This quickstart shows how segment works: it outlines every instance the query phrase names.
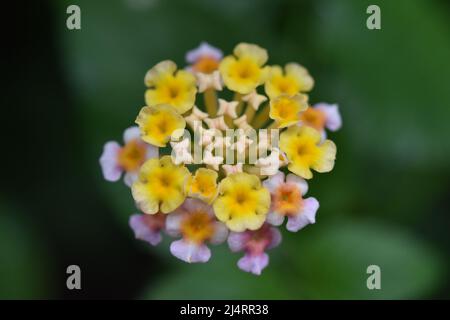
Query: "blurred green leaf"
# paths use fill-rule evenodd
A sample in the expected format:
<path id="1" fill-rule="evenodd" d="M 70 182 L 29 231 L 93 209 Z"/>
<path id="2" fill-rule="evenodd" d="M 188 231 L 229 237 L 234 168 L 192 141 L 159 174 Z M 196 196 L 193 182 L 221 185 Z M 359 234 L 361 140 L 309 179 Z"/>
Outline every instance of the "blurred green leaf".
<path id="1" fill-rule="evenodd" d="M 16 210 L 12 210 L 10 207 L 0 203 L 0 236 L 0 299 L 36 299 L 49 297 L 48 292 L 48 266 L 49 258 L 46 254 L 41 243 L 37 237 L 33 234 L 33 230 L 27 222 L 23 221 L 23 216 Z"/>
<path id="2" fill-rule="evenodd" d="M 287 289 L 286 285 L 282 280 L 283 275 L 277 272 L 278 270 L 268 267 L 261 276 L 257 276 L 243 272 L 236 265 L 237 261 L 243 253 L 235 254 L 231 253 L 225 244 L 218 247 L 211 246 L 213 253 L 211 260 L 207 263 L 203 264 L 187 264 L 177 260 L 178 268 L 173 272 L 164 277 L 161 277 L 156 285 L 148 288 L 148 292 L 144 294 L 144 298 L 153 299 L 287 299 L 291 298 Z M 271 254 L 271 260 L 275 258 Z"/>
<path id="3" fill-rule="evenodd" d="M 423 242 L 402 230 L 375 222 L 341 222 L 309 226 L 312 230 L 305 229 L 304 233 L 289 235 L 289 240 L 285 243 L 286 257 L 298 277 L 292 283 L 292 290 L 298 288 L 306 298 L 321 299 L 406 299 L 425 297 L 442 283 L 438 282 L 442 274 L 443 266 L 435 251 Z M 378 265 L 381 269 L 381 290 L 369 290 L 365 284 L 369 275 L 366 272 L 368 265 Z"/>

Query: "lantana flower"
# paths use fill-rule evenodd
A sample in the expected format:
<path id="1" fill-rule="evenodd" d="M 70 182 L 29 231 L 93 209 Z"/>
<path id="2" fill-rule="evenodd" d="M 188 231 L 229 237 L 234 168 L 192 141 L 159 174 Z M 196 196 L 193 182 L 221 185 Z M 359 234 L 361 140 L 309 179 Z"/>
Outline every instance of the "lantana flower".
<path id="1" fill-rule="evenodd" d="M 271 119 L 275 120 L 276 127 L 280 128 L 284 128 L 290 126 L 299 122 L 300 112 L 307 110 L 308 106 L 307 102 L 308 98 L 306 95 L 301 94 L 297 94 L 290 96 L 283 94 L 275 98 L 270 101 L 270 113 L 269 115 Z"/>
<path id="2" fill-rule="evenodd" d="M 277 246 L 281 243 L 282 237 L 278 229 L 265 223 L 262 227 L 254 231 L 249 230 L 242 232 L 231 232 L 228 238 L 228 244 L 232 252 L 245 251 L 245 255 L 238 262 L 238 266 L 241 270 L 252 273 L 256 275 L 260 275 L 262 271 L 269 263 L 269 256 L 265 251 Z"/>
<path id="3" fill-rule="evenodd" d="M 151 69 L 147 73 L 145 77 L 145 83 L 149 88 L 145 94 L 145 101 L 148 106 L 153 106 L 161 104 L 167 104 L 172 106 L 181 115 L 192 108 L 195 102 L 195 98 L 197 90 L 196 85 L 196 77 L 191 73 L 184 70 L 178 70 L 176 65 L 173 61 L 167 60 L 157 64 Z"/>
<path id="4" fill-rule="evenodd" d="M 241 43 L 234 48 L 234 56 L 228 56 L 223 59 L 220 64 L 219 69 L 225 84 L 228 88 L 241 94 L 248 94 L 254 90 L 258 86 L 264 83 L 267 75 L 267 69 L 263 65 L 267 62 L 268 56 L 267 51 L 256 45 L 245 43 Z"/>
<path id="5" fill-rule="evenodd" d="M 282 132 L 280 136 L 280 148 L 286 155 L 289 161 L 288 168 L 290 171 L 303 178 L 307 179 L 311 179 L 313 175 L 311 169 L 321 173 L 333 170 L 336 153 L 336 145 L 330 140 L 321 141 L 321 134 L 316 130 L 307 126 L 290 126 L 287 130 Z"/>
<path id="6" fill-rule="evenodd" d="M 267 222 L 275 226 L 281 225 L 287 216 L 288 221 L 286 227 L 290 232 L 296 232 L 309 224 L 315 223 L 315 218 L 319 203 L 314 197 L 303 199 L 308 190 L 308 185 L 305 180 L 293 174 L 288 174 L 285 181 L 285 174 L 280 171 L 262 183 L 271 193 L 271 209 L 267 216 Z"/>
<path id="7" fill-rule="evenodd" d="M 186 181 L 190 175 L 188 169 L 183 165 L 175 165 L 172 161 L 170 156 L 164 156 L 160 159 L 151 159 L 146 161 L 142 166 L 139 172 L 138 179 L 132 186 L 132 191 L 133 197 L 140 209 L 145 213 L 150 214 L 154 214 L 160 211 L 163 213 L 169 213 L 173 211 L 182 204 L 186 197 L 184 189 Z"/>
<path id="8" fill-rule="evenodd" d="M 186 189 L 188 195 L 195 198 L 198 198 L 209 204 L 214 200 L 217 195 L 218 191 L 217 181 L 218 175 L 217 171 L 205 168 L 200 168 L 195 172 L 194 176 L 190 177 L 187 182 Z"/>
<path id="9" fill-rule="evenodd" d="M 125 184 L 129 186 L 136 180 L 139 169 L 146 159 L 158 157 L 158 148 L 150 145 L 141 140 L 139 128 L 135 126 L 125 129 L 123 136 L 124 146 L 120 146 L 116 141 L 109 141 L 104 146 L 103 152 L 100 158 L 100 163 L 104 178 L 109 181 L 115 181 L 119 180 L 123 172 L 125 172 L 124 179 Z"/>
<path id="10" fill-rule="evenodd" d="M 179 238 L 170 244 L 170 252 L 176 257 L 189 263 L 209 261 L 212 250 L 206 245 L 224 242 L 229 234 L 228 245 L 232 251 L 245 251 L 244 256 L 238 260 L 238 268 L 258 276 L 270 261 L 266 251 L 280 244 L 282 238 L 278 228 L 287 220 L 286 229 L 294 233 L 314 222 L 320 203 L 313 197 L 304 198 L 308 188 L 306 180 L 313 177 L 312 171 L 327 172 L 333 169 L 336 155 L 336 145 L 327 139 L 325 129 L 336 131 L 341 127 L 342 122 L 337 105 L 321 103 L 310 106 L 308 92 L 314 87 L 314 81 L 306 68 L 296 63 L 289 63 L 284 67 L 267 65 L 268 57 L 267 51 L 255 44 L 241 43 L 235 47 L 232 54 L 223 58 L 221 50 L 204 42 L 186 54 L 187 66 L 180 70 L 175 63 L 169 60 L 162 61 L 149 70 L 145 77 L 146 91 L 145 96 L 146 106 L 141 109 L 135 121 L 139 126 L 126 130 L 124 147 L 115 142 L 107 142 L 100 162 L 106 179 L 117 180 L 124 171 L 126 184 L 132 184 L 131 192 L 136 205 L 143 214 L 132 214 L 129 223 L 136 237 L 154 245 L 161 242 L 163 234 Z M 161 154 L 158 158 L 158 147 L 162 147 Z"/>
<path id="11" fill-rule="evenodd" d="M 339 130 L 342 125 L 342 121 L 338 106 L 337 104 L 318 103 L 308 108 L 302 113 L 301 113 L 299 118 L 300 124 L 312 127 L 321 132 L 323 137 L 327 137 L 326 136 L 325 128 L 333 132 Z"/>
<path id="12" fill-rule="evenodd" d="M 158 244 L 162 241 L 162 237 L 161 232 L 164 230 L 166 221 L 166 215 L 162 213 L 157 213 L 152 215 L 148 214 L 133 214 L 129 220 L 129 224 L 134 233 L 136 239 L 139 239 L 145 241 L 154 246 Z"/>
<path id="13" fill-rule="evenodd" d="M 135 122 L 138 124 L 141 131 L 141 136 L 142 140 L 159 147 L 165 147 L 171 137 L 177 130 L 186 128 L 186 120 L 180 115 L 169 105 L 158 105 L 150 107 L 147 106 L 142 108 L 137 117 Z"/>
<path id="14" fill-rule="evenodd" d="M 260 179 L 257 176 L 242 172 L 229 175 L 220 182 L 219 189 L 219 194 L 213 205 L 215 213 L 218 219 L 226 224 L 231 231 L 240 232 L 247 229 L 256 230 L 261 227 L 265 220 L 270 204 L 270 194 L 268 190 L 262 187 Z"/>
<path id="15" fill-rule="evenodd" d="M 210 74 L 217 70 L 220 62 L 223 56 L 222 50 L 212 46 L 206 42 L 202 42 L 198 47 L 194 49 L 187 52 L 186 56 L 186 60 L 190 65 L 189 69 L 196 73 Z"/>
<path id="16" fill-rule="evenodd" d="M 211 256 L 211 252 L 205 243 L 209 242 L 213 244 L 219 244 L 225 241 L 228 235 L 228 230 L 224 224 L 216 220 L 211 206 L 197 199 L 186 199 L 182 206 L 168 216 L 166 222 L 167 232 L 173 236 L 181 235 L 182 239 L 172 242 L 170 249 L 171 253 L 176 257 L 188 263 L 203 262 L 207 262 Z"/>
<path id="17" fill-rule="evenodd" d="M 272 66 L 269 71 L 268 78 L 265 84 L 265 89 L 266 93 L 271 99 L 283 94 L 286 94 L 291 96 L 298 93 L 310 91 L 314 85 L 314 80 L 309 74 L 306 68 L 296 63 L 288 63 L 284 69 L 284 73 L 280 66 Z"/>

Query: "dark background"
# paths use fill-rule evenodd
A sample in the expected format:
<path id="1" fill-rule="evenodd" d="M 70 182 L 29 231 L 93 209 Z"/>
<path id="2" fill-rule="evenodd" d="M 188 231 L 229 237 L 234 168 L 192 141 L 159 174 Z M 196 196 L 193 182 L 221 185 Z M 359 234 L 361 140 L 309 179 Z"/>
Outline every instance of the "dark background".
<path id="1" fill-rule="evenodd" d="M 2 112 L 3 147 L 1 154 L 3 167 L 0 200 L 0 298 L 223 298 L 269 298 L 278 299 L 355 298 L 366 299 L 449 298 L 450 194 L 450 95 L 449 91 L 450 57 L 449 1 L 353 1 L 347 0 L 291 1 L 123 0 L 119 1 L 36 1 L 9 7 L 3 14 L 4 42 Z M 98 161 L 103 143 L 109 139 L 120 140 L 124 128 L 130 126 L 144 101 L 143 77 L 148 68 L 164 59 L 172 59 L 182 66 L 185 52 L 197 46 L 203 39 L 229 53 L 241 41 L 256 43 L 268 49 L 271 65 L 297 61 L 309 68 L 316 81 L 311 101 L 339 102 L 344 122 L 342 130 L 330 136 L 339 146 L 335 170 L 330 174 L 317 175 L 310 185 L 310 193 L 321 202 L 317 223 L 296 234 L 283 233 L 284 243 L 270 254 L 272 262 L 260 278 L 243 273 L 235 265 L 240 255 L 230 253 L 225 246 L 214 248 L 212 261 L 204 265 L 187 265 L 170 256 L 167 240 L 155 249 L 135 240 L 127 225 L 128 216 L 135 211 L 129 190 L 121 183 L 111 184 L 102 179 Z M 382 271 L 382 290 L 370 292 L 366 287 L 366 266 L 378 264 Z M 66 290 L 66 266 L 78 264 L 82 271 L 82 291 Z M 382 30 L 371 31 L 365 27 L 368 4 L 379 4 L 382 15 Z M 81 9 L 82 30 L 70 31 L 66 28 L 66 7 L 77 3 Z"/>

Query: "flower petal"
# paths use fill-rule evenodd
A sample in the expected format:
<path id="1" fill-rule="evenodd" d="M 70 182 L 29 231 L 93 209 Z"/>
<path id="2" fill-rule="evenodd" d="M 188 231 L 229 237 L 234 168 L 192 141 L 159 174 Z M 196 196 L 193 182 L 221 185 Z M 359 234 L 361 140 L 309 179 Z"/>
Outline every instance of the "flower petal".
<path id="1" fill-rule="evenodd" d="M 168 74 L 172 74 L 176 71 L 177 67 L 175 63 L 174 62 L 169 60 L 165 60 L 157 64 L 147 72 L 144 79 L 145 83 L 148 87 L 154 86 L 161 78 Z"/>
<path id="2" fill-rule="evenodd" d="M 180 231 L 181 223 L 184 217 L 184 215 L 181 211 L 177 209 L 174 213 L 168 214 L 166 220 L 166 232 L 171 236 L 175 237 L 180 235 Z"/>
<path id="3" fill-rule="evenodd" d="M 220 222 L 215 222 L 214 226 L 215 228 L 214 234 L 210 240 L 210 242 L 214 244 L 218 244 L 222 243 L 227 240 L 228 233 L 228 229 L 225 224 L 224 224 Z"/>
<path id="4" fill-rule="evenodd" d="M 124 131 L 123 137 L 124 143 L 127 143 L 132 140 L 141 138 L 140 137 L 140 131 L 138 126 L 131 126 Z"/>
<path id="5" fill-rule="evenodd" d="M 185 58 L 188 63 L 193 64 L 203 57 L 211 57 L 217 60 L 219 60 L 222 58 L 223 54 L 221 50 L 217 48 L 212 46 L 206 42 L 202 42 L 198 47 L 192 50 L 188 51 Z"/>
<path id="6" fill-rule="evenodd" d="M 235 47 L 234 52 L 235 56 L 239 57 L 240 58 L 247 57 L 253 59 L 260 66 L 261 66 L 266 63 L 268 59 L 268 55 L 266 50 L 258 46 L 259 45 L 244 43 L 240 43 Z"/>
<path id="7" fill-rule="evenodd" d="M 267 248 L 268 249 L 270 249 L 276 247 L 280 244 L 282 240 L 282 236 L 281 233 L 278 228 L 272 227 L 270 230 L 272 237 L 271 241 Z"/>
<path id="8" fill-rule="evenodd" d="M 199 262 L 201 263 L 206 262 L 210 259 L 211 255 L 211 251 L 206 245 L 202 244 L 199 245 L 194 243 L 183 240 L 178 240 L 173 242 L 172 242 L 170 246 L 170 250 L 173 255 L 179 259 L 189 263 L 195 263 Z"/>
<path id="9" fill-rule="evenodd" d="M 321 146 L 319 147 L 323 153 L 321 158 L 315 163 L 311 166 L 313 169 L 320 173 L 327 172 L 331 171 L 333 169 L 336 156 L 336 146 L 333 141 L 329 140 L 325 140 Z"/>
<path id="10" fill-rule="evenodd" d="M 314 108 L 321 110 L 326 116 L 326 120 L 325 127 L 331 131 L 337 131 L 342 125 L 342 121 L 338 106 L 337 104 L 333 104 L 319 103 L 314 106 Z"/>
<path id="11" fill-rule="evenodd" d="M 260 275 L 263 269 L 268 265 L 269 261 L 269 256 L 265 253 L 260 253 L 262 254 L 255 255 L 251 255 L 247 254 L 238 261 L 238 266 L 241 270 L 252 273 L 256 275 Z"/>
<path id="12" fill-rule="evenodd" d="M 277 173 L 273 175 L 269 178 L 267 180 L 263 181 L 263 186 L 269 190 L 272 194 L 282 183 L 284 183 L 285 176 L 283 172 L 279 171 Z"/>
<path id="13" fill-rule="evenodd" d="M 123 170 L 119 165 L 117 160 L 118 154 L 121 148 L 119 144 L 114 141 L 109 141 L 104 146 L 103 152 L 100 158 L 100 163 L 105 180 L 110 181 L 115 181 L 119 180 Z"/>
<path id="14" fill-rule="evenodd" d="M 154 246 L 161 242 L 162 238 L 161 233 L 158 231 L 153 230 L 145 223 L 144 218 L 145 220 L 145 215 L 141 214 L 135 214 L 130 217 L 129 222 L 130 227 L 134 232 L 136 238 L 147 242 Z"/>
<path id="15" fill-rule="evenodd" d="M 131 187 L 134 182 L 138 179 L 138 172 L 133 172 L 129 171 L 131 172 L 126 172 L 124 176 L 124 180 L 125 184 L 129 187 Z"/>
<path id="16" fill-rule="evenodd" d="M 228 242 L 229 247 L 232 252 L 236 252 L 244 250 L 247 242 L 249 238 L 249 234 L 246 232 L 230 232 L 227 242 Z"/>
<path id="17" fill-rule="evenodd" d="M 297 185 L 300 190 L 302 195 L 304 195 L 307 193 L 308 189 L 308 183 L 304 179 L 293 174 L 288 174 L 286 180 L 286 182 L 295 184 L 296 185 Z"/>
<path id="18" fill-rule="evenodd" d="M 314 197 L 310 197 L 304 200 L 304 204 L 302 210 L 297 215 L 288 217 L 288 222 L 286 226 L 287 230 L 292 232 L 296 232 L 304 227 L 309 224 L 315 224 L 315 219 L 316 213 L 319 207 L 319 203 Z"/>
<path id="19" fill-rule="evenodd" d="M 281 225 L 284 221 L 285 220 L 285 216 L 276 212 L 269 212 L 267 215 L 266 222 L 267 222 L 272 225 L 277 226 Z"/>

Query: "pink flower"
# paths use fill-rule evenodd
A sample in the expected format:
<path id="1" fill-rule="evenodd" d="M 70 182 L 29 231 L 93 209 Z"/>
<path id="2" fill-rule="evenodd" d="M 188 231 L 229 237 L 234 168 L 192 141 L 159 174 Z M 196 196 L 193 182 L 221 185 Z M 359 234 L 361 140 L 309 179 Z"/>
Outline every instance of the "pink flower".
<path id="1" fill-rule="evenodd" d="M 254 231 L 249 230 L 242 232 L 231 232 L 228 238 L 228 244 L 232 252 L 245 251 L 245 255 L 239 260 L 237 265 L 241 270 L 252 273 L 256 275 L 260 275 L 262 271 L 269 263 L 269 256 L 264 252 L 268 249 L 270 249 L 279 245 L 282 239 L 281 234 L 277 228 L 273 227 L 266 223 L 259 229 Z"/>
<path id="2" fill-rule="evenodd" d="M 136 125 L 125 130 L 123 135 L 124 145 L 122 148 L 116 141 L 109 141 L 104 146 L 103 152 L 99 160 L 105 180 L 110 181 L 115 181 L 119 180 L 123 172 L 125 172 L 124 181 L 126 185 L 131 186 L 137 177 L 138 171 L 141 166 L 147 159 L 158 157 L 158 148 L 151 145 L 147 144 L 140 139 L 140 131 Z"/>
<path id="3" fill-rule="evenodd" d="M 203 262 L 207 262 L 211 256 L 211 252 L 205 243 L 209 242 L 213 244 L 218 244 L 225 241 L 228 234 L 228 230 L 224 224 L 216 220 L 213 210 L 211 206 L 198 199 L 188 198 L 181 206 L 172 213 L 167 216 L 166 227 L 168 234 L 175 236 L 181 236 L 182 239 L 172 242 L 170 249 L 171 253 L 176 257 L 188 263 Z"/>
<path id="4" fill-rule="evenodd" d="M 186 61 L 191 65 L 189 69 L 197 73 L 197 72 L 206 74 L 210 74 L 217 70 L 220 62 L 223 56 L 223 54 L 221 50 L 212 46 L 205 42 L 202 42 L 198 47 L 194 49 L 187 52 L 186 57 Z"/>
<path id="5" fill-rule="evenodd" d="M 157 213 L 152 215 L 148 214 L 134 214 L 130 217 L 129 222 L 130 227 L 134 232 L 135 238 L 145 241 L 154 246 L 160 243 L 162 239 L 161 231 L 164 230 L 166 222 L 166 215 L 162 213 Z"/>
<path id="6" fill-rule="evenodd" d="M 300 121 L 299 125 L 306 125 L 312 127 L 321 132 L 323 139 L 327 138 L 325 128 L 331 131 L 336 131 L 340 129 L 342 125 L 342 121 L 338 105 L 336 104 L 318 103 L 304 111 L 300 116 Z"/>
<path id="7" fill-rule="evenodd" d="M 282 224 L 287 216 L 288 221 L 286 227 L 290 232 L 295 232 L 301 229 L 307 225 L 315 223 L 315 218 L 319 203 L 315 198 L 311 197 L 303 199 L 308 189 L 308 185 L 305 180 L 293 174 L 288 174 L 285 182 L 285 176 L 283 172 L 279 172 L 263 182 L 263 185 L 271 192 L 271 208 L 267 216 L 267 222 L 273 225 L 278 226 Z"/>

